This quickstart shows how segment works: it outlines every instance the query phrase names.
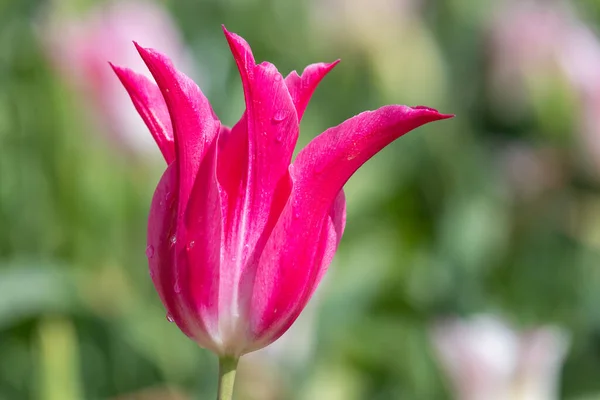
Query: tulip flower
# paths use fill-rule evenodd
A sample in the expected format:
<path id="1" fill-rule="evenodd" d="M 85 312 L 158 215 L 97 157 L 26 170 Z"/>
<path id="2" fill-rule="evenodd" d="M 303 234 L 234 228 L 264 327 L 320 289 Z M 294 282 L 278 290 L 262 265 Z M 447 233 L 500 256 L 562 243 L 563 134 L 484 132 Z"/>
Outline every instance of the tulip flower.
<path id="1" fill-rule="evenodd" d="M 127 68 L 113 67 L 157 143 L 168 165 L 154 194 L 149 217 L 147 253 L 152 279 L 171 320 L 188 336 L 220 357 L 221 373 L 220 398 L 229 398 L 237 361 L 241 355 L 263 348 L 279 338 L 293 323 L 309 300 L 332 260 L 345 226 L 345 200 L 342 187 L 359 167 L 393 140 L 426 123 L 450 117 L 430 108 L 393 105 L 362 113 L 319 135 L 291 161 L 299 132 L 299 123 L 314 91 L 321 80 L 338 62 L 309 65 L 300 76 L 294 71 L 284 78 L 270 62 L 256 63 L 249 46 L 240 36 L 223 29 L 241 76 L 247 108 L 238 123 L 231 129 L 221 124 L 204 95 L 193 81 L 178 71 L 167 57 L 155 50 L 135 45 L 157 84 Z"/>

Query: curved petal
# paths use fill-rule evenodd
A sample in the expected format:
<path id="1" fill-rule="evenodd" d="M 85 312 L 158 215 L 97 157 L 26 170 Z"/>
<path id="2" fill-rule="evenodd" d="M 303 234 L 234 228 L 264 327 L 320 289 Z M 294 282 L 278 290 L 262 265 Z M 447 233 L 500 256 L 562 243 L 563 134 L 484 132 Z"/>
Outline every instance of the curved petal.
<path id="1" fill-rule="evenodd" d="M 219 329 L 219 300 L 224 291 L 231 289 L 221 284 L 221 248 L 223 227 L 222 212 L 222 203 L 220 190 L 216 177 L 217 149 L 217 140 L 212 145 L 201 164 L 184 218 L 186 237 L 177 261 L 179 270 L 184 270 L 185 276 L 180 277 L 182 293 L 187 295 L 194 313 L 202 322 L 202 328 L 208 332 L 217 345 L 221 345 L 223 336 Z"/>
<path id="2" fill-rule="evenodd" d="M 244 317 L 247 313 L 254 278 L 256 258 L 261 251 L 289 195 L 288 169 L 298 135 L 298 120 L 293 102 L 282 76 L 272 64 L 266 63 L 256 65 L 249 46 L 241 37 L 224 29 L 225 34 L 241 75 L 246 103 L 246 111 L 238 123 L 227 133 L 220 136 L 217 177 L 226 198 L 225 205 L 224 254 L 221 269 L 222 287 L 234 287 L 233 291 L 225 290 L 231 297 L 220 295 L 221 308 L 229 308 L 221 315 L 232 315 Z M 237 325 L 235 321 L 230 321 L 229 326 Z"/>
<path id="3" fill-rule="evenodd" d="M 116 66 L 111 63 L 109 63 L 128 93 L 136 109 L 142 118 L 156 142 L 167 163 L 171 164 L 175 157 L 175 152 L 173 140 L 173 130 L 168 110 L 164 98 L 158 86 L 144 75 L 136 73 L 130 69 Z"/>
<path id="4" fill-rule="evenodd" d="M 451 117 L 425 107 L 387 106 L 374 111 L 362 113 L 333 128 L 327 130 L 312 141 L 299 154 L 291 168 L 293 187 L 290 198 L 266 246 L 258 268 L 252 307 L 257 313 L 250 328 L 257 339 L 281 330 L 280 322 L 293 318 L 305 299 L 300 293 L 314 289 L 319 270 L 315 270 L 323 256 L 327 261 L 328 257 L 320 254 L 334 254 L 315 239 L 322 237 L 327 214 L 345 183 L 360 166 L 389 143 L 411 130 L 428 122 Z"/>
<path id="5" fill-rule="evenodd" d="M 316 228 L 317 237 L 292 231 L 294 227 L 293 220 L 297 217 L 292 213 L 284 214 L 283 219 L 273 231 L 273 239 L 268 241 L 257 275 L 254 296 L 252 300 L 253 310 L 251 325 L 251 335 L 257 340 L 249 351 L 257 350 L 273 342 L 286 332 L 298 317 L 314 293 L 332 261 L 344 231 L 346 219 L 346 204 L 344 192 L 340 191 L 325 218 L 316 225 L 321 226 L 320 234 Z M 296 264 L 288 268 L 270 262 L 272 258 L 277 258 L 283 247 L 302 248 L 302 252 L 294 257 Z M 282 244 L 278 239 L 285 240 Z"/>
<path id="6" fill-rule="evenodd" d="M 176 252 L 174 234 L 176 228 L 177 184 L 175 164 L 171 164 L 164 173 L 158 185 L 153 197 L 149 214 L 147 246 L 146 254 L 148 258 L 151 278 L 166 310 L 168 319 L 176 323 L 183 333 L 194 340 L 202 346 L 216 351 L 213 341 L 206 333 L 201 320 L 195 317 L 179 286 L 180 272 L 175 266 Z"/>
<path id="7" fill-rule="evenodd" d="M 434 121 L 453 117 L 453 115 L 440 114 L 437 110 L 425 107 L 411 107 L 399 105 L 383 106 L 377 110 L 364 112 L 324 132 L 311 141 L 298 155 L 292 166 L 295 185 L 293 190 L 303 194 L 301 215 L 325 213 L 342 187 L 358 168 L 386 146 L 401 136 L 422 125 Z"/>
<path id="8" fill-rule="evenodd" d="M 300 121 L 313 94 L 321 80 L 338 64 L 340 60 L 337 60 L 332 63 L 318 63 L 312 64 L 306 67 L 300 76 L 296 71 L 292 71 L 284 80 L 292 98 L 297 112 L 298 120 Z"/>
<path id="9" fill-rule="evenodd" d="M 221 214 L 221 201 L 215 174 L 216 156 L 216 140 L 214 142 L 200 167 L 184 218 L 185 229 L 179 230 L 186 233 L 185 237 L 175 235 L 176 226 L 177 186 L 175 163 L 169 166 L 157 188 L 151 206 L 148 230 L 148 246 L 147 251 L 152 279 L 170 318 L 177 323 L 184 333 L 205 347 L 222 353 L 222 342 L 218 324 L 218 316 L 220 249 L 222 225 Z"/>
<path id="10" fill-rule="evenodd" d="M 185 237 L 185 232 L 180 232 L 181 222 L 195 181 L 199 166 L 211 145 L 217 136 L 220 128 L 220 123 L 214 113 L 208 101 L 199 88 L 193 81 L 182 73 L 176 70 L 171 61 L 167 57 L 152 49 L 143 48 L 136 43 L 137 49 L 157 83 L 162 93 L 168 108 L 172 121 L 175 147 L 178 182 L 178 212 L 177 237 Z"/>

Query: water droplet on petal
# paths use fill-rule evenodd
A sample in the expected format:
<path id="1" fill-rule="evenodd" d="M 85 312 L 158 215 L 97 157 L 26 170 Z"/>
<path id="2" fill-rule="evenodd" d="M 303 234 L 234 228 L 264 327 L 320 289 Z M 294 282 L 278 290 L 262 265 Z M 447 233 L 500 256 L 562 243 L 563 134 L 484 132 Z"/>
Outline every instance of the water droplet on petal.
<path id="1" fill-rule="evenodd" d="M 279 123 L 286 119 L 287 115 L 287 113 L 283 110 L 280 110 L 276 111 L 272 118 L 273 122 L 275 123 Z"/>
<path id="2" fill-rule="evenodd" d="M 153 258 L 154 254 L 154 247 L 152 245 L 148 245 L 145 252 L 146 256 L 150 259 Z"/>
<path id="3" fill-rule="evenodd" d="M 166 316 L 167 321 L 173 323 L 174 321 L 174 319 L 170 313 L 167 313 Z"/>
<path id="4" fill-rule="evenodd" d="M 296 210 L 294 213 L 294 218 L 298 219 L 299 217 L 300 219 L 300 211 Z"/>
<path id="5" fill-rule="evenodd" d="M 175 244 L 177 239 L 176 240 L 176 235 L 172 235 L 169 240 L 170 244 L 173 245 Z"/>
<path id="6" fill-rule="evenodd" d="M 176 281 L 174 288 L 175 293 L 179 294 L 181 292 L 181 288 L 178 281 L 177 283 Z"/>
<path id="7" fill-rule="evenodd" d="M 195 241 L 191 240 L 193 241 L 190 241 L 187 247 L 187 249 L 188 251 L 192 249 L 195 245 Z"/>

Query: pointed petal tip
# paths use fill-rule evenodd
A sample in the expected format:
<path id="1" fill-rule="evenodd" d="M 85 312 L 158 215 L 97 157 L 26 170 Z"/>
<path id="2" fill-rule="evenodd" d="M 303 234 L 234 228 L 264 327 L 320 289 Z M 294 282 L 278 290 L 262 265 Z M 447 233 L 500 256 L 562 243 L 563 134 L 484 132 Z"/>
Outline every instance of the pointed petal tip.
<path id="1" fill-rule="evenodd" d="M 111 61 L 108 61 L 108 63 L 111 68 L 119 78 L 120 78 L 129 71 L 132 71 L 128 68 L 124 67 L 113 64 Z"/>
<path id="2" fill-rule="evenodd" d="M 127 76 L 133 74 L 134 72 L 130 69 L 125 67 L 119 66 L 116 65 L 109 61 L 108 63 L 117 77 L 123 85 L 124 85 L 126 89 L 129 85 L 129 84 Z"/>
<path id="3" fill-rule="evenodd" d="M 118 75 L 121 70 L 121 67 L 119 67 L 114 64 L 110 61 L 108 61 L 108 63 L 112 70 Z"/>
<path id="4" fill-rule="evenodd" d="M 230 31 L 226 28 L 224 24 L 221 25 L 224 34 L 226 38 L 228 41 L 229 42 L 242 39 L 243 40 L 240 36 L 235 33 Z"/>
<path id="5" fill-rule="evenodd" d="M 164 57 L 161 53 L 154 49 L 149 47 L 145 47 L 141 45 L 138 42 L 134 41 L 132 41 L 143 60 L 146 60 L 147 57 L 151 57 L 154 58 L 162 56 Z"/>
<path id="6" fill-rule="evenodd" d="M 233 32 L 227 30 L 223 24 L 222 26 L 223 31 L 233 56 L 239 69 L 245 69 L 256 64 L 251 48 L 247 41 L 239 35 Z"/>
<path id="7" fill-rule="evenodd" d="M 323 76 L 328 73 L 341 62 L 341 59 L 337 59 L 330 63 L 323 63 L 323 65 L 325 68 L 325 73 Z"/>
<path id="8" fill-rule="evenodd" d="M 416 110 L 424 111 L 427 114 L 429 114 L 436 119 L 440 120 L 445 119 L 447 119 L 455 117 L 455 114 L 445 114 L 441 113 L 436 109 L 431 107 L 419 105 L 420 106 L 416 106 L 410 107 L 411 109 Z"/>
<path id="9" fill-rule="evenodd" d="M 136 49 L 144 61 L 147 59 L 145 58 L 152 55 L 152 49 L 146 48 L 140 45 L 138 42 L 134 41 L 133 42 L 133 43 Z"/>

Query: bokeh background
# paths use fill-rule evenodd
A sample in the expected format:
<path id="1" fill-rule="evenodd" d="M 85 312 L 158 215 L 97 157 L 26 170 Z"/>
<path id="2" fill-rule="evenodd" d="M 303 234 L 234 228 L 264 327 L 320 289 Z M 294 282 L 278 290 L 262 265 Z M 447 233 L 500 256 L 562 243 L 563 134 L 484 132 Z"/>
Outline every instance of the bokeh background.
<path id="1" fill-rule="evenodd" d="M 554 356 L 556 374 L 542 379 L 564 399 L 600 399 L 600 2 L 596 0 L 562 1 L 540 0 L 179 0 L 112 4 L 87 0 L 1 0 L 0 5 L 0 399 L 74 400 L 81 399 L 212 399 L 216 391 L 217 358 L 190 341 L 167 319 L 149 278 L 145 253 L 145 227 L 150 200 L 165 163 L 109 70 L 108 60 L 142 70 L 130 40 L 157 47 L 174 58 L 178 66 L 195 78 L 225 124 L 233 125 L 245 107 L 237 71 L 220 28 L 221 23 L 248 39 L 258 61 L 269 60 L 285 73 L 313 62 L 343 60 L 318 88 L 302 122 L 300 146 L 325 129 L 363 111 L 391 103 L 424 104 L 458 116 L 453 120 L 432 124 L 401 138 L 364 166 L 347 184 L 348 226 L 331 269 L 310 308 L 278 346 L 249 358 L 242 367 L 237 399 L 357 400 L 462 398 L 440 361 L 433 338 L 441 320 L 483 314 L 504 320 L 515 332 L 529 332 L 544 325 L 560 331 L 562 345 L 541 353 Z M 465 379 L 479 379 L 488 364 L 475 360 Z M 514 382 L 522 382 L 519 372 L 510 373 Z M 493 340 L 482 348 L 499 347 Z"/>

